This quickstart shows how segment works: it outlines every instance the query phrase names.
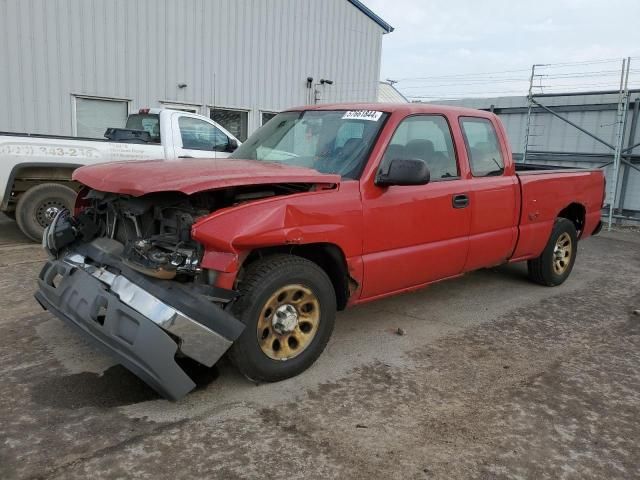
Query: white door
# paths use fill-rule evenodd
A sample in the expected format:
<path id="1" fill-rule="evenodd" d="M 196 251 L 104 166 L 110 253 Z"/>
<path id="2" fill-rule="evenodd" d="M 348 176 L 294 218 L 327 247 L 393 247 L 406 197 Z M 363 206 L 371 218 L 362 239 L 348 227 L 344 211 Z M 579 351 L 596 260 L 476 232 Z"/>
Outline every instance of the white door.
<path id="1" fill-rule="evenodd" d="M 177 158 L 225 158 L 229 156 L 238 144 L 237 140 L 213 122 L 205 119 L 185 114 L 180 115 L 175 115 L 173 121 L 173 136 L 176 154 Z"/>

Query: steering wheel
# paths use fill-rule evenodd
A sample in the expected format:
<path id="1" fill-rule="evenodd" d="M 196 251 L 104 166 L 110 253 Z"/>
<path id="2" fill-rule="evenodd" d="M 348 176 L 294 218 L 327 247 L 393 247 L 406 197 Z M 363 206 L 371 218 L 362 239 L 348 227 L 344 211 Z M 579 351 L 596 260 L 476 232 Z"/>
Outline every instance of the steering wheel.
<path id="1" fill-rule="evenodd" d="M 315 157 L 312 168 L 322 173 L 333 173 L 335 170 L 334 165 L 336 161 L 341 155 L 341 148 L 337 152 L 333 152 L 328 147 L 324 149 Z"/>

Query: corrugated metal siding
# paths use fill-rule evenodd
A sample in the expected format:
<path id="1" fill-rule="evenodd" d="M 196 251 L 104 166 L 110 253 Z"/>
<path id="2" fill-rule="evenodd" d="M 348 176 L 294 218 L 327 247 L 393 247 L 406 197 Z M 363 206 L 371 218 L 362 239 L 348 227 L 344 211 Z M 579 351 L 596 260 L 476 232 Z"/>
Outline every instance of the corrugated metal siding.
<path id="1" fill-rule="evenodd" d="M 118 0 L 0 0 L 0 111 L 0 130 L 58 134 L 72 134 L 72 94 L 132 99 L 131 107 L 156 106 L 162 101 L 203 105 L 201 113 L 207 114 L 206 105 L 250 110 L 249 125 L 251 131 L 260 125 L 260 111 L 278 111 L 294 105 L 306 104 L 311 97 L 306 86 L 306 77 L 332 79 L 335 85 L 320 87 L 320 102 L 355 101 L 376 101 L 383 29 L 346 0 Z M 178 89 L 177 83 L 186 83 L 188 88 Z"/>
<path id="2" fill-rule="evenodd" d="M 529 150 L 537 150 L 563 152 L 611 153 L 610 149 L 561 120 L 547 113 L 532 114 L 529 145 Z M 561 113 L 564 117 L 598 136 L 610 144 L 615 143 L 615 109 L 605 111 L 573 112 Z M 502 113 L 500 116 L 509 135 L 513 151 L 520 154 L 523 150 L 526 127 L 526 114 L 516 113 Z"/>
<path id="3" fill-rule="evenodd" d="M 408 100 L 392 85 L 386 82 L 380 82 L 379 87 L 377 101 L 383 103 L 408 103 Z"/>

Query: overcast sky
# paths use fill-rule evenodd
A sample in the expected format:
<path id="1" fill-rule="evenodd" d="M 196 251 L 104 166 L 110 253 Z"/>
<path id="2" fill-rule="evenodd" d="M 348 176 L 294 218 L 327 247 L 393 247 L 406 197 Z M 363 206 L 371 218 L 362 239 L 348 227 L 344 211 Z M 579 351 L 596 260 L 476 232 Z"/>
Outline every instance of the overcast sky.
<path id="1" fill-rule="evenodd" d="M 539 0 L 533 1 L 475 0 L 364 0 L 367 5 L 396 29 L 384 37 L 381 78 L 401 81 L 396 85 L 405 95 L 455 98 L 473 95 L 491 96 L 525 94 L 528 87 L 529 71 L 533 63 L 549 63 L 586 62 L 593 60 L 612 60 L 607 62 L 541 67 L 539 71 L 552 76 L 538 79 L 538 84 L 549 91 L 599 89 L 615 88 L 619 80 L 619 59 L 632 55 L 632 81 L 640 88 L 640 28 L 633 26 L 640 18 L 640 0 Z"/>

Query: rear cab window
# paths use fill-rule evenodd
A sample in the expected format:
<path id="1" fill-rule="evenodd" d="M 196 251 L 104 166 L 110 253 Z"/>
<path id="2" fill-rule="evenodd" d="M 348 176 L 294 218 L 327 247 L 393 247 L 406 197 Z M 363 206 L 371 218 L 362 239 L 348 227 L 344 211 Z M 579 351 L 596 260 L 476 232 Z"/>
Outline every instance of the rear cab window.
<path id="1" fill-rule="evenodd" d="M 460 123 L 468 155 L 471 172 L 474 177 L 499 176 L 503 175 L 504 171 L 504 161 L 497 134 L 493 124 L 490 120 L 484 118 L 474 117 L 460 117 Z"/>
<path id="2" fill-rule="evenodd" d="M 151 138 L 151 141 L 155 143 L 161 143 L 160 126 L 160 119 L 158 114 L 130 114 L 126 123 L 126 129 L 137 130 L 142 130 L 148 132 Z"/>

